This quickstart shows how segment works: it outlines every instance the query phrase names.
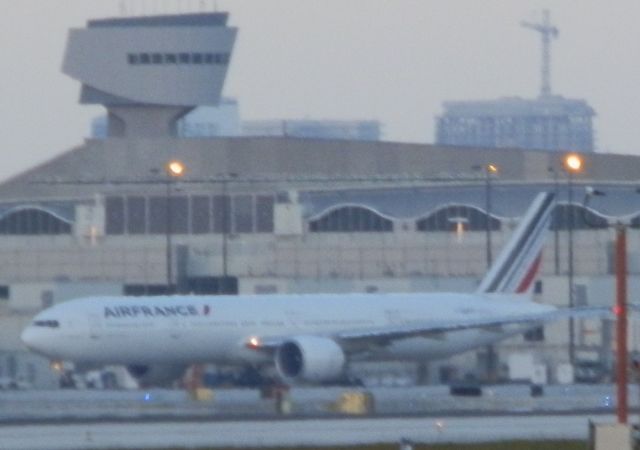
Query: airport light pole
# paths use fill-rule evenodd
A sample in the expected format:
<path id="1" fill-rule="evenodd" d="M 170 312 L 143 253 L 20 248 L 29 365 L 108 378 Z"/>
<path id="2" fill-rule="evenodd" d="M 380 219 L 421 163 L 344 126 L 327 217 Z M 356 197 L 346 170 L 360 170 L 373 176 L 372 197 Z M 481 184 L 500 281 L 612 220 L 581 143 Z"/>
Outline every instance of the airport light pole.
<path id="1" fill-rule="evenodd" d="M 616 366 L 617 406 L 616 410 L 618 423 L 627 425 L 628 419 L 628 356 L 627 342 L 628 328 L 627 299 L 627 229 L 631 224 L 630 219 L 619 217 L 607 221 L 607 225 L 615 229 L 615 261 L 616 283 L 616 302 L 613 309 L 616 319 Z M 588 188 L 583 203 L 584 208 L 583 213 L 586 209 L 591 196 L 605 196 L 604 192 Z M 585 217 L 585 223 L 591 225 Z"/>
<path id="2" fill-rule="evenodd" d="M 498 174 L 499 170 L 498 165 L 491 163 L 475 166 L 471 169 L 483 171 L 485 181 L 485 210 L 486 214 L 485 233 L 485 253 L 487 270 L 490 270 L 492 263 L 492 225 L 491 221 L 492 215 L 492 177 Z M 486 346 L 486 374 L 487 378 L 490 382 L 494 382 L 497 377 L 497 354 L 494 346 L 490 344 Z"/>
<path id="3" fill-rule="evenodd" d="M 492 266 L 492 225 L 491 221 L 492 207 L 492 177 L 498 174 L 499 170 L 498 165 L 491 163 L 483 165 L 477 165 L 472 167 L 472 169 L 482 171 L 485 178 L 485 204 L 486 218 L 485 233 L 486 237 L 485 242 L 485 251 L 487 270 Z"/>
<path id="4" fill-rule="evenodd" d="M 171 293 L 173 284 L 172 245 L 173 224 L 172 197 L 172 188 L 175 181 L 184 175 L 185 171 L 185 167 L 183 163 L 177 160 L 171 160 L 164 166 L 166 178 L 165 180 L 166 190 L 166 220 L 165 227 L 166 249 L 166 271 L 167 293 Z"/>
<path id="5" fill-rule="evenodd" d="M 583 160 L 581 156 L 575 153 L 570 153 L 565 156 L 564 161 L 564 168 L 567 174 L 568 204 L 567 210 L 568 212 L 568 301 L 570 309 L 575 306 L 574 293 L 574 241 L 573 230 L 574 226 L 573 201 L 573 177 L 582 171 L 583 167 Z M 572 316 L 569 320 L 569 359 L 572 366 L 575 366 L 575 320 Z"/>

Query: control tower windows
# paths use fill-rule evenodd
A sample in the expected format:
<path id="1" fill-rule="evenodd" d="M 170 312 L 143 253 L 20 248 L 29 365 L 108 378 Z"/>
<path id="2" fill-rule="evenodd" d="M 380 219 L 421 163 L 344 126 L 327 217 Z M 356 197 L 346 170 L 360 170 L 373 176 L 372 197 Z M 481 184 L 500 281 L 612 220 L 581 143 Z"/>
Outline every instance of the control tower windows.
<path id="1" fill-rule="evenodd" d="M 230 61 L 230 55 L 226 53 L 202 53 L 198 52 L 190 53 L 185 52 L 177 53 L 161 53 L 157 52 L 151 53 L 143 52 L 145 53 L 127 53 L 127 61 L 129 65 L 145 65 L 149 64 L 158 65 L 186 64 L 207 65 L 228 65 Z"/>

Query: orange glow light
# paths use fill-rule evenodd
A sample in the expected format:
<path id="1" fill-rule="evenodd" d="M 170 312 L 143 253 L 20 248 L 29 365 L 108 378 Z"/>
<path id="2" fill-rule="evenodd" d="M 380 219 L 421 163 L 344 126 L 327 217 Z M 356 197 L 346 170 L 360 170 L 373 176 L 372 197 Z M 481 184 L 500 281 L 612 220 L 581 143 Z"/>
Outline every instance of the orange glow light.
<path id="1" fill-rule="evenodd" d="M 565 163 L 565 168 L 569 171 L 574 172 L 578 172 L 582 171 L 583 161 L 582 157 L 577 154 L 572 153 L 566 156 L 564 161 Z"/>
<path id="2" fill-rule="evenodd" d="M 257 348 L 260 346 L 260 342 L 259 338 L 255 337 L 251 337 L 248 341 L 248 346 L 251 348 Z"/>
<path id="3" fill-rule="evenodd" d="M 173 177 L 179 177 L 183 175 L 185 171 L 185 167 L 183 163 L 179 161 L 175 160 L 171 160 L 173 161 L 168 162 L 166 166 L 166 170 L 167 174 Z"/>

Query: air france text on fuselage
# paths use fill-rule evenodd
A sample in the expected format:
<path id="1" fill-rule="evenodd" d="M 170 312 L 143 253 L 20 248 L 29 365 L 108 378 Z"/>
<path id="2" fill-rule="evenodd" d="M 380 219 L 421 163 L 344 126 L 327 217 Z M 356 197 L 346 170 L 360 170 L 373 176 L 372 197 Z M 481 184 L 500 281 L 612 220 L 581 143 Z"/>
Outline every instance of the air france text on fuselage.
<path id="1" fill-rule="evenodd" d="M 104 307 L 104 318 L 147 317 L 176 317 L 180 316 L 184 317 L 189 316 L 198 316 L 199 312 L 197 307 L 193 305 L 177 305 L 155 306 L 124 306 Z"/>

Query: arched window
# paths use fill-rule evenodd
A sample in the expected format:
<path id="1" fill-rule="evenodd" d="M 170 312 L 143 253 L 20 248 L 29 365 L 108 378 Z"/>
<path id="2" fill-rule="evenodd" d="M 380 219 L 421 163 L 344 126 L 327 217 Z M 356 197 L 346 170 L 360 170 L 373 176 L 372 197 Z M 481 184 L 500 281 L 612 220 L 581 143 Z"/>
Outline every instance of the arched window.
<path id="1" fill-rule="evenodd" d="M 359 206 L 345 206 L 333 210 L 315 219 L 309 221 L 309 230 L 312 232 L 389 232 L 393 231 L 393 222 L 377 213 L 367 208 Z"/>
<path id="2" fill-rule="evenodd" d="M 574 229 L 607 228 L 608 224 L 607 219 L 580 205 L 575 205 L 561 204 L 556 206 L 553 213 L 551 225 L 551 230 L 568 230 L 570 225 Z"/>
<path id="3" fill-rule="evenodd" d="M 0 234 L 11 235 L 48 235 L 71 234 L 72 227 L 70 222 L 62 219 L 48 211 L 37 208 L 22 208 L 10 211 L 0 218 Z"/>
<path id="4" fill-rule="evenodd" d="M 463 205 L 451 205 L 439 209 L 427 216 L 416 221 L 416 229 L 419 231 L 455 231 L 458 223 L 464 223 L 465 230 L 472 231 L 487 230 L 487 219 L 491 230 L 501 230 L 501 221 L 494 217 L 490 217 L 483 211 L 474 207 Z"/>

